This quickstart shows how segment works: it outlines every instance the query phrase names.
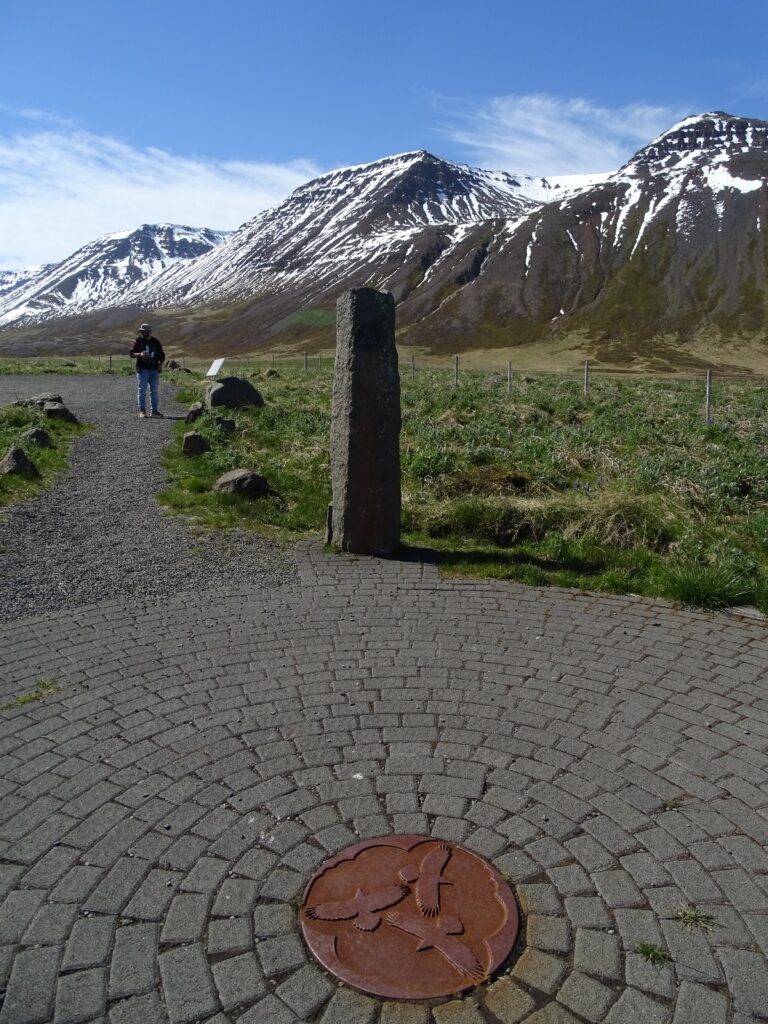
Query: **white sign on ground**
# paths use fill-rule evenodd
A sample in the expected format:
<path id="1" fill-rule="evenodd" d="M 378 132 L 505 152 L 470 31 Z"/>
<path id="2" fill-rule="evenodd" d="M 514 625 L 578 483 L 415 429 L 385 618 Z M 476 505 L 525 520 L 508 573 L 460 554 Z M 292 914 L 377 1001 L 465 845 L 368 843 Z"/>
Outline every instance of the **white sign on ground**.
<path id="1" fill-rule="evenodd" d="M 225 359 L 222 358 L 214 360 L 206 374 L 207 377 L 211 377 L 216 375 L 219 371 Z"/>

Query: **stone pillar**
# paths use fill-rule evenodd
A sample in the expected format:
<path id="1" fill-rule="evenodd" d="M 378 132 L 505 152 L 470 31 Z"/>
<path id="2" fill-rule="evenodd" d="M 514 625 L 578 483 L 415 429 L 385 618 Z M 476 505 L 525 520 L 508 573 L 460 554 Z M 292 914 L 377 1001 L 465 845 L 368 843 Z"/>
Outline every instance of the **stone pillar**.
<path id="1" fill-rule="evenodd" d="M 346 293 L 337 301 L 337 337 L 331 432 L 332 507 L 329 516 L 328 541 L 343 551 L 384 556 L 393 554 L 400 544 L 400 471 L 399 438 L 401 422 L 398 360 L 395 344 L 394 297 L 370 288 L 359 288 Z"/>

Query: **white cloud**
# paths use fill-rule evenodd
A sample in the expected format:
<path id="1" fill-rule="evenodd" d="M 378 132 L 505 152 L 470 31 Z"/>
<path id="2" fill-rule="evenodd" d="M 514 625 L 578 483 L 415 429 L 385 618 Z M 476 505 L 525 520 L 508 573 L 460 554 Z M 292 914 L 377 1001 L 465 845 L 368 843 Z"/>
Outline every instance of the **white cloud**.
<path id="1" fill-rule="evenodd" d="M 92 134 L 38 111 L 26 111 L 25 119 L 53 124 L 56 128 L 32 130 L 12 136 L 0 137 L 0 269 L 14 269 L 61 260 L 82 245 L 106 233 L 133 229 L 143 223 L 167 222 L 231 230 L 261 211 L 282 201 L 293 189 L 322 172 L 310 161 L 299 160 L 286 164 L 210 160 L 203 157 L 179 156 L 157 148 L 137 149 L 116 139 Z"/>
<path id="2" fill-rule="evenodd" d="M 444 113 L 445 123 L 437 130 L 462 147 L 470 160 L 483 166 L 526 174 L 549 175 L 614 171 L 636 151 L 690 112 L 682 109 L 638 103 L 616 108 L 607 108 L 581 98 L 566 99 L 544 94 L 496 97 L 482 102 L 459 101 Z M 439 107 L 444 107 L 447 101 L 438 101 Z"/>

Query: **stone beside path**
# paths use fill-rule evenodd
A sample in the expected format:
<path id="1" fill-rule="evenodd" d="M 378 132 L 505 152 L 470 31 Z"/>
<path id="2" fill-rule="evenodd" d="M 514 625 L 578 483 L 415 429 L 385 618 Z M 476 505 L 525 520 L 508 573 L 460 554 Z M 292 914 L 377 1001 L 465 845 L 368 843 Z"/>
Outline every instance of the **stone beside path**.
<path id="1" fill-rule="evenodd" d="M 429 563 L 326 554 L 317 541 L 296 547 L 297 581 L 258 589 L 246 580 L 155 598 L 122 596 L 0 624 L 0 986 L 5 988 L 0 1024 L 193 1024 L 412 1024 L 739 1024 L 768 1019 L 768 691 L 768 636 L 764 622 L 674 609 L 661 602 L 468 581 L 442 581 Z M 358 840 L 397 831 L 444 837 L 483 854 L 510 881 L 524 914 L 518 948 L 499 975 L 467 996 L 432 1006 L 378 1001 L 336 984 L 311 960 L 300 937 L 296 914 L 307 881 L 323 859 Z M 703 927 L 687 929 L 674 914 L 691 905 Z M 669 955 L 652 964 L 648 949 Z"/>

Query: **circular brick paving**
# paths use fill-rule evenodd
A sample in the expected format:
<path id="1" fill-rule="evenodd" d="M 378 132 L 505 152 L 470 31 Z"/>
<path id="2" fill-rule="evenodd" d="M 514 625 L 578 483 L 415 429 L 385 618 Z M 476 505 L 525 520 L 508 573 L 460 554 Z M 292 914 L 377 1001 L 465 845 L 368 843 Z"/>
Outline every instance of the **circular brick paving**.
<path id="1" fill-rule="evenodd" d="M 0 971 L 6 989 L 0 1024 L 168 1022 L 459 1024 L 467 1022 L 737 1024 L 764 1018 L 768 1004 L 768 713 L 766 628 L 758 621 L 677 611 L 659 603 L 483 583 L 441 582 L 430 565 L 327 556 L 314 544 L 298 550 L 302 582 L 264 595 L 244 586 L 133 606 L 118 601 L 0 627 L 0 695 L 4 703 L 50 679 L 58 691 L 0 714 L 2 809 L 0 829 Z M 465 997 L 434 1004 L 404 1004 L 371 998 L 338 984 L 309 957 L 296 915 L 308 879 L 327 857 L 356 842 L 396 832 L 422 834 L 462 845 L 488 859 L 514 887 L 526 918 L 512 963 Z M 680 905 L 695 905 L 702 928 L 687 929 L 674 915 Z M 653 965 L 636 949 L 643 944 L 667 950 L 670 958 Z"/>

